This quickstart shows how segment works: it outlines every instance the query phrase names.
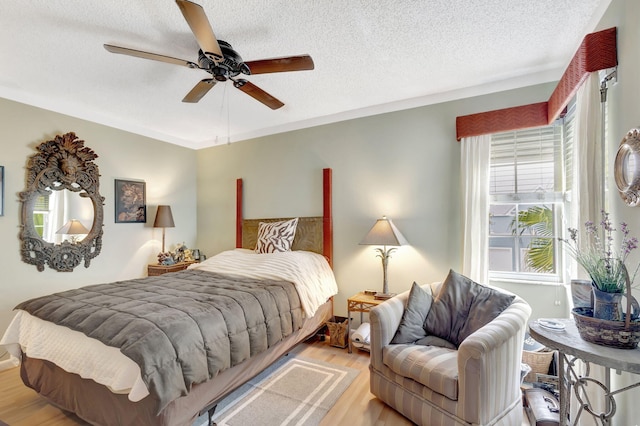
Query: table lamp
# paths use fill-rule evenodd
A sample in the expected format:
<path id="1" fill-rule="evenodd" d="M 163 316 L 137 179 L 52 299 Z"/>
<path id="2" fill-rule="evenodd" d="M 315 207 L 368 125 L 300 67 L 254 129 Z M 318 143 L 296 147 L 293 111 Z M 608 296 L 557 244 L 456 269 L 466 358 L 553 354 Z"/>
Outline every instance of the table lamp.
<path id="1" fill-rule="evenodd" d="M 56 231 L 56 234 L 69 235 L 71 236 L 71 243 L 76 243 L 80 240 L 76 235 L 85 235 L 90 232 L 80 221 L 75 219 L 71 219 L 64 224 L 61 228 Z"/>
<path id="2" fill-rule="evenodd" d="M 170 227 L 175 227 L 171 209 L 169 205 L 158 205 L 157 211 L 153 227 L 157 228 L 160 227 L 162 228 L 162 253 L 166 252 L 165 251 L 165 228 Z"/>
<path id="3" fill-rule="evenodd" d="M 376 293 L 374 298 L 381 299 L 385 299 L 394 296 L 388 292 L 387 271 L 388 261 L 392 252 L 395 251 L 397 246 L 406 245 L 408 242 L 399 230 L 395 226 L 392 221 L 385 216 L 377 221 L 359 244 L 362 245 L 377 245 L 383 247 L 375 249 L 380 253 L 376 256 L 381 257 L 383 270 L 383 289 L 382 293 Z M 388 249 L 387 246 L 393 246 Z"/>

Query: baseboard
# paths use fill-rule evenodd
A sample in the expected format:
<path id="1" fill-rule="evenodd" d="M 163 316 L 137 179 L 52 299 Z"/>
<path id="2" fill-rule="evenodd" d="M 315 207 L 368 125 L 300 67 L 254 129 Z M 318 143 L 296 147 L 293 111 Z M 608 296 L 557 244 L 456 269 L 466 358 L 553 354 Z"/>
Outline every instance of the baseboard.
<path id="1" fill-rule="evenodd" d="M 12 368 L 19 366 L 19 362 L 16 358 L 12 357 L 12 358 L 2 361 L 0 361 L 0 371 L 6 370 Z"/>

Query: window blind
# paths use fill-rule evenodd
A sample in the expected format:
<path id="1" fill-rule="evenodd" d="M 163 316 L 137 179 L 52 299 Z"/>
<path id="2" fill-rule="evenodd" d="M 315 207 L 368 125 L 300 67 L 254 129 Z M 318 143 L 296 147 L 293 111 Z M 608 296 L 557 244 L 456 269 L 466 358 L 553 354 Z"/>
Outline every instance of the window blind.
<path id="1" fill-rule="evenodd" d="M 42 196 L 38 196 L 35 202 L 34 207 L 34 211 L 49 211 L 49 196 L 48 196 L 40 195 Z"/>
<path id="2" fill-rule="evenodd" d="M 562 179 L 556 179 L 556 172 L 555 161 L 560 158 L 562 148 L 562 131 L 561 126 L 546 126 L 542 127 L 500 133 L 492 135 L 491 151 L 490 190 L 491 195 L 534 193 L 544 194 L 562 189 L 559 185 Z"/>
<path id="3" fill-rule="evenodd" d="M 564 117 L 563 129 L 564 133 L 563 143 L 564 161 L 564 182 L 565 180 L 564 192 L 573 189 L 573 181 L 574 169 L 573 164 L 575 131 L 576 107 L 575 96 L 567 107 L 567 111 Z"/>

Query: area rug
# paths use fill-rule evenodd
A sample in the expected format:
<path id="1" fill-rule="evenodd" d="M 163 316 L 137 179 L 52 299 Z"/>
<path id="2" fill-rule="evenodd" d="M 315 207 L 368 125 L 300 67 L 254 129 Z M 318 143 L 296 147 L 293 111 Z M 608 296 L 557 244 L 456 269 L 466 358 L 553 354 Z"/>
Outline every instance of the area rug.
<path id="1" fill-rule="evenodd" d="M 301 425 L 310 426 L 317 425 L 358 375 L 359 370 L 294 355 L 289 355 L 282 358 L 242 387 L 233 392 L 219 404 L 214 415 L 214 420 L 218 426 L 242 426 L 256 424 L 267 426 Z M 205 414 L 195 422 L 194 426 L 207 426 L 208 418 Z"/>

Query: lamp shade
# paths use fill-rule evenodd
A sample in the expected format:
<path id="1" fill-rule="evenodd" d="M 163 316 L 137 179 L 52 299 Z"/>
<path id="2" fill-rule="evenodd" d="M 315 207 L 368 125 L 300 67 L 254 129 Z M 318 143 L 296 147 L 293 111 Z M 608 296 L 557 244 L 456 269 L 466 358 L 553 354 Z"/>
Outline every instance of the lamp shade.
<path id="1" fill-rule="evenodd" d="M 158 205 L 157 211 L 153 227 L 160 227 L 164 228 L 169 227 L 175 227 L 175 226 L 170 205 Z"/>
<path id="2" fill-rule="evenodd" d="M 60 229 L 56 231 L 56 234 L 75 235 L 83 234 L 87 234 L 90 232 L 80 221 L 75 219 L 71 219 L 66 223 Z"/>
<path id="3" fill-rule="evenodd" d="M 392 221 L 385 216 L 381 217 L 383 218 L 377 220 L 376 222 L 359 244 L 364 245 L 399 246 L 409 244 L 402 234 L 395 226 Z"/>

